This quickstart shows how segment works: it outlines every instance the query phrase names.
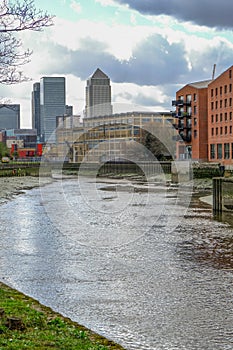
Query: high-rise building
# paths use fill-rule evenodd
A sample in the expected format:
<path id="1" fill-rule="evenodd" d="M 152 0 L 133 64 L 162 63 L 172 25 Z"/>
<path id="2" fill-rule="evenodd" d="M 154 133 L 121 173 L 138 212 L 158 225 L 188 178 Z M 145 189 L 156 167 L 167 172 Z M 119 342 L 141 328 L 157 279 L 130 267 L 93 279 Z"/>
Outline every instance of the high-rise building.
<path id="1" fill-rule="evenodd" d="M 20 105 L 18 104 L 0 104 L 0 130 L 9 129 L 19 129 L 20 127 Z"/>
<path id="2" fill-rule="evenodd" d="M 112 114 L 111 95 L 111 89 L 110 80 L 107 75 L 98 68 L 91 77 L 87 80 L 86 93 L 86 98 L 85 117 L 94 117 Z"/>
<path id="3" fill-rule="evenodd" d="M 66 107 L 65 80 L 65 77 L 42 77 L 40 80 L 40 127 L 43 141 L 46 142 L 52 143 L 56 142 L 56 122 L 57 116 L 65 115 Z"/>
<path id="4" fill-rule="evenodd" d="M 41 134 L 40 117 L 40 84 L 41 83 L 37 82 L 33 84 L 32 99 L 32 128 L 37 130 L 37 135 L 40 139 Z"/>

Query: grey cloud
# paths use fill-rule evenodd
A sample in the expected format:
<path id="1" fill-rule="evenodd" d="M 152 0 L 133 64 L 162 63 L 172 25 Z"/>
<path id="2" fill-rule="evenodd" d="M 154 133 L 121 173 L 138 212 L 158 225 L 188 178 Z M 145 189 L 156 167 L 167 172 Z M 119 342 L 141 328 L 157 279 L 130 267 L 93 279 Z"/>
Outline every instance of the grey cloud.
<path id="1" fill-rule="evenodd" d="M 109 75 L 110 79 L 114 82 L 121 83 L 125 82 L 130 83 L 134 83 L 140 85 L 157 85 L 165 83 L 168 81 L 173 82 L 178 80 L 188 72 L 187 63 L 185 59 L 185 50 L 182 44 L 174 44 L 170 45 L 167 40 L 158 35 L 153 35 L 136 47 L 133 53 L 132 58 L 127 61 L 121 61 L 106 51 L 103 45 L 88 39 L 78 51 L 71 51 L 64 47 L 56 45 L 50 48 L 53 57 L 60 57 L 56 64 L 53 59 L 50 65 L 48 61 L 48 69 L 50 74 L 54 73 L 65 74 L 73 74 L 79 77 L 83 80 L 88 78 L 98 66 Z"/>
<path id="2" fill-rule="evenodd" d="M 203 25 L 213 27 L 232 28 L 233 26 L 232 16 L 233 8 L 233 0 L 200 0 L 202 1 L 194 0 L 149 0 L 145 1 L 141 0 L 114 0 L 121 4 L 127 4 L 132 8 L 144 14 L 153 15 L 159 15 L 163 14 L 173 16 L 180 20 L 189 21 L 193 22 L 199 25 Z"/>
<path id="3" fill-rule="evenodd" d="M 130 101 L 134 104 L 144 106 L 152 106 L 157 104 L 157 99 L 150 96 L 148 96 L 142 93 L 133 94 L 126 92 L 122 92 L 124 93 L 119 93 L 113 96 L 116 101 L 117 97 L 122 97 L 125 99 Z"/>
<path id="4" fill-rule="evenodd" d="M 183 85 L 191 82 L 200 80 L 211 79 L 213 63 L 217 63 L 216 76 L 232 65 L 233 49 L 224 42 L 220 43 L 217 47 L 199 53 L 198 48 L 194 48 L 190 58 L 192 65 L 192 70 L 188 69 L 188 65 L 185 58 L 186 52 L 183 43 L 177 43 L 170 45 L 166 39 L 156 33 L 143 41 L 135 48 L 131 59 L 127 61 L 120 61 L 114 56 L 107 52 L 104 44 L 88 39 L 84 41 L 81 48 L 75 51 L 69 50 L 65 47 L 57 45 L 50 44 L 51 59 L 51 63 L 47 62 L 48 66 L 47 71 L 41 74 L 72 74 L 84 80 L 85 80 L 99 67 L 109 76 L 111 81 L 117 83 L 129 83 L 136 84 L 140 86 L 158 86 L 159 89 L 164 88 L 164 92 L 168 97 L 168 102 L 165 103 L 169 107 L 171 99 L 174 99 L 176 91 Z M 146 100 L 146 96 L 129 96 L 130 100 L 137 104 L 151 105 L 154 102 Z"/>

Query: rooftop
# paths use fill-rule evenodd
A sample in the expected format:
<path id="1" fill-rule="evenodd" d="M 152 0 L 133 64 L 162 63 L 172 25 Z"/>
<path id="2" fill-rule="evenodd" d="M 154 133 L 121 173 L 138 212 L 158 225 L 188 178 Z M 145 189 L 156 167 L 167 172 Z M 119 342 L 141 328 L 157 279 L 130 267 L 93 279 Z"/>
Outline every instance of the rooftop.
<path id="1" fill-rule="evenodd" d="M 200 89 L 203 88 L 207 88 L 210 82 L 212 82 L 212 80 L 204 80 L 206 81 L 202 81 L 190 83 L 187 85 L 191 85 L 190 86 Z"/>

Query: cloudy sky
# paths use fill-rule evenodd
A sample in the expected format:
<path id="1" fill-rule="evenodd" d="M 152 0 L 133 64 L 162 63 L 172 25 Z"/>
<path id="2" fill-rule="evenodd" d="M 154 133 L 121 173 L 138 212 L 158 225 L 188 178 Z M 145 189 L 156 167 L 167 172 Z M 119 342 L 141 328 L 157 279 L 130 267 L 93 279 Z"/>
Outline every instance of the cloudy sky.
<path id="1" fill-rule="evenodd" d="M 67 104 L 73 105 L 75 114 L 81 113 L 85 104 L 85 91 L 86 79 L 98 68 L 102 69 L 111 79 L 112 91 L 112 98 L 115 105 L 130 105 L 157 111 L 171 110 L 171 100 L 175 98 L 175 92 L 183 85 L 187 83 L 211 78 L 214 63 L 216 66 L 216 77 L 233 64 L 233 43 L 232 26 L 233 0 L 228 0 L 123 0 L 35 0 L 36 7 L 55 15 L 54 26 L 42 32 L 28 32 L 23 34 L 24 47 L 33 49 L 33 55 L 30 63 L 24 67 L 24 73 L 33 79 L 29 82 L 11 86 L 1 86 L 0 97 L 9 99 L 14 103 L 21 103 L 22 127 L 31 127 L 31 92 L 33 83 L 37 81 L 43 76 L 66 76 Z"/>

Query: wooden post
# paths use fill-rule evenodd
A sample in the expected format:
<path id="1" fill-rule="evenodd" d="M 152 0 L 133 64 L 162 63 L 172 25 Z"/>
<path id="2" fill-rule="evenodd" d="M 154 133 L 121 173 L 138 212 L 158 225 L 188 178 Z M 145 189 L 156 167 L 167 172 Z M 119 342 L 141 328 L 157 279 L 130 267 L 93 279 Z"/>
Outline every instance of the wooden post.
<path id="1" fill-rule="evenodd" d="M 222 184 L 223 178 L 219 177 L 217 178 L 213 178 L 213 211 L 217 213 L 223 212 L 222 211 Z"/>

